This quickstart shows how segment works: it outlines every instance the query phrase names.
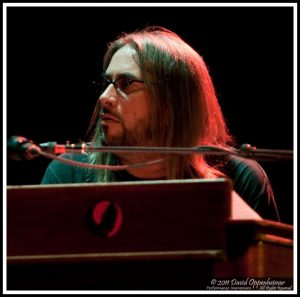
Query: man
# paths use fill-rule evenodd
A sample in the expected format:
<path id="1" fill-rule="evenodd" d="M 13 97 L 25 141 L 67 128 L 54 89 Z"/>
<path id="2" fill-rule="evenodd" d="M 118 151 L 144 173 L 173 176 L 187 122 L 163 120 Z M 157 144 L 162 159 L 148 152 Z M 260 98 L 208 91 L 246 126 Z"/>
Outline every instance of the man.
<path id="1" fill-rule="evenodd" d="M 201 56 L 175 33 L 161 27 L 148 27 L 142 30 L 123 35 L 110 44 L 104 57 L 103 72 L 100 84 L 100 95 L 88 130 L 93 132 L 91 140 L 94 146 L 134 146 L 191 147 L 205 145 L 212 145 L 226 148 L 233 144 L 232 138 L 227 129 L 215 92 L 211 77 Z M 128 165 L 127 170 L 116 171 L 84 169 L 67 165 L 53 161 L 47 170 L 42 183 L 70 183 L 124 181 L 163 179 L 212 178 L 227 176 L 233 180 L 235 189 L 241 197 L 263 217 L 271 219 L 279 219 L 278 213 L 269 181 L 263 169 L 254 161 L 231 156 L 213 158 L 199 154 L 169 155 L 145 153 L 91 153 L 84 155 L 67 155 L 63 157 L 92 164 L 121 165 Z M 129 166 L 138 163 L 150 163 L 146 166 L 138 167 Z"/>

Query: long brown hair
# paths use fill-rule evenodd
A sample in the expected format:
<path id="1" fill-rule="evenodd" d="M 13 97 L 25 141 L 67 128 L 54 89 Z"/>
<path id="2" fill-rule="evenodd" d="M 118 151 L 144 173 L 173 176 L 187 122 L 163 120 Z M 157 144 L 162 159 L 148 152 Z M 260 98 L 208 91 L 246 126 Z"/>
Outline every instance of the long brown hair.
<path id="1" fill-rule="evenodd" d="M 138 58 L 138 63 L 149 94 L 151 119 L 150 126 L 156 142 L 159 146 L 178 147 L 190 147 L 202 145 L 216 145 L 225 147 L 232 139 L 229 133 L 217 98 L 212 80 L 205 63 L 201 56 L 175 33 L 163 27 L 147 27 L 132 33 L 124 33 L 109 45 L 103 61 L 103 70 L 105 71 L 116 51 L 127 44 L 136 50 Z M 173 156 L 166 159 L 166 179 L 210 177 L 215 176 L 218 172 L 209 166 L 202 155 L 189 155 Z M 110 154 L 99 154 L 93 156 L 94 163 L 101 162 L 105 164 L 115 163 L 116 159 Z M 103 133 L 98 123 L 92 141 L 97 145 L 102 145 Z M 108 172 L 101 172 L 99 180 L 108 181 L 113 179 L 113 175 Z M 100 107 L 98 102 L 91 123 L 92 127 L 96 123 Z"/>

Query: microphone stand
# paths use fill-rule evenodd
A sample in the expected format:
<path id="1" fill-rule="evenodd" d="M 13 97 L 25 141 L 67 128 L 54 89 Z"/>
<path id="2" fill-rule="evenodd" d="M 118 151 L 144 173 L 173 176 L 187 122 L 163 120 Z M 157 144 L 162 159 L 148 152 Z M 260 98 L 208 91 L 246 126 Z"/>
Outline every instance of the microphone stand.
<path id="1" fill-rule="evenodd" d="M 41 143 L 39 147 L 44 151 L 51 154 L 72 153 L 102 152 L 108 152 L 115 153 L 119 152 L 128 153 L 146 153 L 169 154 L 197 154 L 230 155 L 240 156 L 240 157 L 263 160 L 289 160 L 293 159 L 293 151 L 289 150 L 262 149 L 258 149 L 248 144 L 243 144 L 239 149 L 219 147 L 220 146 L 208 146 L 186 147 L 156 147 L 126 146 L 104 146 L 98 147 L 85 143 L 60 145 L 55 142 Z"/>
<path id="2" fill-rule="evenodd" d="M 288 150 L 258 149 L 248 144 L 243 144 L 239 149 L 216 146 L 180 147 L 155 147 L 125 146 L 105 146 L 97 147 L 90 143 L 70 144 L 68 143 L 64 145 L 58 144 L 55 142 L 42 143 L 38 145 L 34 144 L 32 141 L 20 136 L 12 136 L 8 142 L 8 156 L 14 160 L 29 160 L 38 156 L 42 156 L 62 162 L 70 165 L 97 169 L 116 170 L 125 170 L 134 167 L 141 167 L 150 165 L 164 161 L 166 159 L 159 159 L 143 163 L 139 163 L 127 165 L 108 165 L 84 163 L 64 158 L 58 155 L 66 153 L 85 154 L 89 152 L 105 152 L 116 153 L 120 152 L 125 153 L 137 153 L 178 154 L 198 154 L 221 155 L 233 155 L 241 157 L 264 161 L 279 160 L 289 160 L 293 159 L 293 151 Z"/>

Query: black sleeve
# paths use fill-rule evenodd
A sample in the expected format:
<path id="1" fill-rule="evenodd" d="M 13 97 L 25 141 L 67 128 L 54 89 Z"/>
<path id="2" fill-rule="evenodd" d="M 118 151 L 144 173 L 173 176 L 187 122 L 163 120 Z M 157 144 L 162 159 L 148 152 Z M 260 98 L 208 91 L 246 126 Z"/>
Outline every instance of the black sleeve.
<path id="1" fill-rule="evenodd" d="M 63 163 L 57 160 L 53 160 L 49 165 L 46 170 L 42 180 L 40 184 L 56 184 L 79 183 L 83 183 L 88 182 L 88 170 L 85 168 L 71 165 Z M 86 162 L 86 156 L 82 155 L 63 154 L 63 155 L 59 156 L 66 159 L 71 159 L 80 162 Z"/>
<path id="2" fill-rule="evenodd" d="M 229 156 L 225 164 L 224 169 L 225 174 L 233 180 L 234 188 L 237 193 L 261 216 L 265 219 L 280 221 L 280 218 L 278 213 L 277 206 L 275 200 L 273 191 L 269 180 L 264 170 L 256 161 L 248 159 L 237 157 Z"/>

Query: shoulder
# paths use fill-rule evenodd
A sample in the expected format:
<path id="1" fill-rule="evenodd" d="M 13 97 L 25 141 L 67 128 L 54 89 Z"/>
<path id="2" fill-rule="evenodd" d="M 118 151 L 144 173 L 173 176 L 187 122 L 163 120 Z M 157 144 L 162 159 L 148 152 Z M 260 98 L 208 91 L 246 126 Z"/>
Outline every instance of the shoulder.
<path id="1" fill-rule="evenodd" d="M 268 178 L 265 172 L 262 167 L 261 167 L 257 161 L 236 156 L 229 156 L 225 158 L 224 168 L 225 172 L 231 176 L 235 182 L 246 182 L 253 181 L 260 184 L 268 181 Z"/>
<path id="2" fill-rule="evenodd" d="M 50 162 L 47 168 L 41 183 L 44 184 L 70 183 L 77 183 L 88 182 L 88 178 L 89 170 L 88 168 L 80 167 L 64 163 L 58 160 L 54 160 Z M 82 163 L 88 163 L 88 156 L 84 154 L 67 154 L 63 154 L 58 157 L 65 159 L 67 159 Z"/>
<path id="3" fill-rule="evenodd" d="M 235 191 L 254 209 L 264 218 L 270 219 L 279 220 L 279 217 L 272 187 L 269 178 L 264 170 L 257 161 L 236 156 L 228 156 L 225 160 L 223 171 L 228 177 L 232 179 L 234 186 Z"/>

